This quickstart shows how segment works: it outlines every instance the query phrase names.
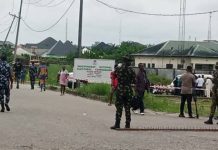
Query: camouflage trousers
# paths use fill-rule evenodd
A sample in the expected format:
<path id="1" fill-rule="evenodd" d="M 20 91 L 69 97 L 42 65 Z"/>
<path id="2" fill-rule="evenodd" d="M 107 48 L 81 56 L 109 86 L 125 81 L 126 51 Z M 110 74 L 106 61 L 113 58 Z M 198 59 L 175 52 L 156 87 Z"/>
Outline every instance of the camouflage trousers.
<path id="1" fill-rule="evenodd" d="M 130 123 L 131 121 L 131 112 L 130 114 L 131 102 L 132 96 L 128 95 L 120 95 L 119 92 L 116 96 L 115 107 L 116 105 L 116 122 L 118 122 L 118 124 L 121 120 L 123 108 L 123 106 L 125 110 L 126 122 L 126 123 Z"/>
<path id="2" fill-rule="evenodd" d="M 217 93 L 213 93 L 212 100 L 212 102 L 210 110 L 210 117 L 213 117 L 215 113 L 217 105 L 218 105 L 218 94 Z"/>
<path id="3" fill-rule="evenodd" d="M 4 104 L 4 100 L 5 90 L 2 88 L 0 88 L 0 104 Z"/>

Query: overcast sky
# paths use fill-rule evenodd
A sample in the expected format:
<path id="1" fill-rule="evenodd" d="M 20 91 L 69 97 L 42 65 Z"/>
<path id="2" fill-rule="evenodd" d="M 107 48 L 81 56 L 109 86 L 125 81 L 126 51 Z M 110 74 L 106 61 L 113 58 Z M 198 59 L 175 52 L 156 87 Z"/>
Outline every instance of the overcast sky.
<path id="1" fill-rule="evenodd" d="M 93 0 L 84 0 L 83 37 L 83 45 L 89 46 L 96 41 L 103 41 L 107 43 L 113 43 L 118 44 L 120 40 L 123 41 L 135 41 L 144 44 L 155 44 L 169 40 L 178 40 L 179 22 L 179 17 L 158 17 L 134 14 L 128 13 L 118 12 L 103 5 Z M 78 28 L 79 0 L 75 0 L 75 3 L 67 14 L 55 27 L 48 31 L 41 33 L 37 33 L 30 30 L 21 21 L 21 26 L 19 39 L 19 43 L 25 44 L 26 43 L 37 43 L 48 37 L 52 37 L 58 40 L 66 41 L 66 18 L 68 18 L 68 39 L 77 45 Z M 64 0 L 53 0 L 53 4 L 50 0 L 41 0 L 40 3 L 33 5 L 28 3 L 33 3 L 40 0 L 24 0 L 22 16 L 29 25 L 35 29 L 40 30 L 47 28 L 56 22 L 64 12 L 73 0 L 66 0 L 60 5 L 56 7 L 38 7 L 34 5 L 44 5 L 49 4 L 54 5 Z M 138 11 L 152 13 L 179 13 L 180 5 L 180 0 L 100 0 L 102 1 L 118 7 Z M 195 38 L 200 41 L 207 39 L 209 19 L 209 14 L 204 15 L 194 16 L 186 16 L 186 40 L 194 40 Z M 9 12 L 17 14 L 19 9 L 20 0 L 0 0 L 0 32 L 7 28 L 9 26 L 12 19 L 7 13 Z M 198 12 L 202 12 L 214 10 L 218 10 L 218 0 L 191 0 L 187 2 L 187 13 Z M 212 39 L 218 40 L 218 13 L 214 13 L 212 17 Z M 9 36 L 9 41 L 14 43 L 15 39 L 15 27 L 14 25 L 12 32 Z M 6 32 L 0 34 L 0 40 L 5 40 Z M 14 4 L 14 10 L 13 7 L 13 2 Z"/>

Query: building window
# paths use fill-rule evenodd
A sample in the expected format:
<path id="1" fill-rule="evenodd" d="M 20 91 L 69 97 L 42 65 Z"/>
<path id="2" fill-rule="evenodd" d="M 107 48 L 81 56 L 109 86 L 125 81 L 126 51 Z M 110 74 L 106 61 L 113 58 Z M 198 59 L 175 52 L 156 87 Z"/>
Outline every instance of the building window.
<path id="1" fill-rule="evenodd" d="M 146 69 L 146 63 L 142 63 L 144 66 Z"/>
<path id="2" fill-rule="evenodd" d="M 155 68 L 155 64 L 153 62 L 152 64 L 152 68 Z"/>
<path id="3" fill-rule="evenodd" d="M 166 64 L 166 69 L 173 69 L 173 64 Z"/>
<path id="4" fill-rule="evenodd" d="M 184 65 L 183 67 L 183 64 L 178 64 L 177 67 L 177 69 L 183 69 Z"/>
<path id="5" fill-rule="evenodd" d="M 148 64 L 148 68 L 151 68 L 151 66 L 149 62 Z"/>
<path id="6" fill-rule="evenodd" d="M 209 70 L 213 70 L 213 64 L 195 64 L 195 69 L 198 70 L 204 70 L 208 71 Z"/>

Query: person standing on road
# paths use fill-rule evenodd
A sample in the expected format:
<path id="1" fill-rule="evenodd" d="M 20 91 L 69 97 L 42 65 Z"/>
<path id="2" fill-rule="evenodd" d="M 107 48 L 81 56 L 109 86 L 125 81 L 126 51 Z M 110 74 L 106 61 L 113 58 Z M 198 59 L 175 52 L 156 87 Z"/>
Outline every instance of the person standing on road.
<path id="1" fill-rule="evenodd" d="M 35 79 L 37 75 L 37 68 L 34 63 L 35 62 L 32 62 L 29 68 L 29 74 L 31 87 L 32 91 L 34 89 L 35 81 Z"/>
<path id="2" fill-rule="evenodd" d="M 208 124 L 213 124 L 213 119 L 216 109 L 216 108 L 218 104 L 218 63 L 217 61 L 215 68 L 216 69 L 213 73 L 213 78 L 211 79 L 213 84 L 212 91 L 212 103 L 211 105 L 209 119 L 203 123 Z"/>
<path id="3" fill-rule="evenodd" d="M 118 85 L 118 81 L 117 76 L 115 72 L 116 69 L 118 65 L 116 64 L 115 63 L 114 69 L 115 70 L 110 73 L 111 83 L 111 90 L 109 98 L 109 102 L 108 106 L 111 106 L 112 104 L 112 102 L 113 96 L 116 90 Z"/>
<path id="4" fill-rule="evenodd" d="M 141 63 L 138 64 L 139 71 L 137 75 L 136 74 L 136 79 L 135 92 L 138 99 L 139 103 L 140 114 L 143 115 L 144 115 L 144 95 L 146 88 L 147 79 L 144 68 L 144 65 Z M 134 111 L 133 109 L 134 113 L 139 113 L 135 110 Z M 135 109 L 137 108 L 133 108 Z"/>
<path id="5" fill-rule="evenodd" d="M 40 66 L 39 65 L 38 75 L 40 82 L 40 88 L 42 93 L 42 90 L 44 90 L 45 92 L 46 88 L 46 80 L 48 77 L 48 70 L 46 65 L 45 62 L 42 62 Z"/>
<path id="6" fill-rule="evenodd" d="M 60 92 L 61 90 L 61 96 L 65 94 L 66 86 L 68 82 L 68 76 L 69 74 L 64 65 L 62 68 L 63 69 L 59 71 L 58 74 L 58 80 L 61 87 Z"/>
<path id="7" fill-rule="evenodd" d="M 120 128 L 120 121 L 121 121 L 123 106 L 125 109 L 126 121 L 125 128 L 130 128 L 131 116 L 130 108 L 131 106 L 131 101 L 133 93 L 132 86 L 135 82 L 135 73 L 132 68 L 130 68 L 131 63 L 131 59 L 128 57 L 123 57 L 123 63 L 121 67 L 117 68 L 115 72 L 116 72 L 118 81 L 118 85 L 116 93 L 116 99 L 115 104 L 116 108 L 115 125 L 111 127 L 111 129 L 115 129 Z"/>
<path id="8" fill-rule="evenodd" d="M 17 83 L 17 84 L 16 88 L 19 89 L 19 84 L 21 77 L 21 71 L 23 67 L 23 66 L 19 59 L 18 58 L 14 65 L 15 78 Z"/>
<path id="9" fill-rule="evenodd" d="M 187 102 L 189 118 L 195 118 L 192 115 L 192 108 L 191 104 L 192 100 L 192 90 L 193 86 L 195 83 L 195 77 L 192 73 L 192 68 L 191 66 L 187 66 L 186 73 L 184 73 L 181 77 L 181 97 L 180 112 L 179 117 L 185 117 L 184 112 L 184 107 L 186 99 L 187 101 Z"/>

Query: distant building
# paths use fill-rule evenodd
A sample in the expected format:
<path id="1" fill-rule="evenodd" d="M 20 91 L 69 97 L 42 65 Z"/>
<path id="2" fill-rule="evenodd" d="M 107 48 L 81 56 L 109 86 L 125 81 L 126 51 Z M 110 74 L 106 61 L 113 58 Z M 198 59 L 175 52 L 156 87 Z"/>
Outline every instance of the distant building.
<path id="1" fill-rule="evenodd" d="M 67 40 L 64 44 L 62 41 L 57 41 L 54 39 L 50 37 L 49 37 L 44 40 L 36 44 L 26 43 L 28 44 L 22 45 L 22 48 L 31 53 L 37 56 L 46 57 L 50 57 L 65 58 L 68 54 L 72 53 L 76 53 L 77 49 L 77 46 L 73 45 L 72 42 L 68 41 Z"/>
<path id="2" fill-rule="evenodd" d="M 197 41 L 167 41 L 143 50 L 139 53 L 133 54 L 133 56 L 135 60 L 135 64 L 136 66 L 140 63 L 144 63 L 147 68 L 158 68 L 179 69 L 184 69 L 189 65 L 193 66 L 193 69 L 200 70 L 213 70 L 215 65 L 218 60 L 218 43 L 213 41 L 205 41 L 201 42 Z"/>
<path id="3" fill-rule="evenodd" d="M 8 41 L 6 41 L 5 44 L 5 46 L 12 48 L 16 47 L 15 46 L 14 44 Z M 4 41 L 0 41 L 0 48 L 2 48 L 4 43 Z"/>
<path id="4" fill-rule="evenodd" d="M 83 54 L 86 53 L 90 53 L 91 51 L 91 50 L 85 47 L 86 48 L 83 48 L 81 53 Z"/>

